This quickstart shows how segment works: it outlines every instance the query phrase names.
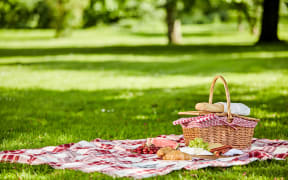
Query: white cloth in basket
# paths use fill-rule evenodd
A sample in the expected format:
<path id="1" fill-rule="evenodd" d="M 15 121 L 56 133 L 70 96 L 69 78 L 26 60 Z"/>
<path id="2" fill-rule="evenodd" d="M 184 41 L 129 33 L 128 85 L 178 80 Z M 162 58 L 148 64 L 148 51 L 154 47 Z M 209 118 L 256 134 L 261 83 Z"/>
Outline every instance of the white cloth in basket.
<path id="1" fill-rule="evenodd" d="M 230 106 L 231 112 L 232 114 L 247 115 L 245 116 L 250 115 L 250 108 L 244 104 L 240 103 L 231 103 Z M 227 109 L 227 103 L 225 102 L 217 102 L 224 105 L 224 112 L 228 112 Z"/>

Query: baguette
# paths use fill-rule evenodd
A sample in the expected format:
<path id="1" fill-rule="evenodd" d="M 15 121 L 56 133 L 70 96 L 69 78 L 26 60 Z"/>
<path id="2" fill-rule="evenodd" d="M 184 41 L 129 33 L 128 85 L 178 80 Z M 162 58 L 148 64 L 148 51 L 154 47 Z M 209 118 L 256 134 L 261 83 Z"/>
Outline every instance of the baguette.
<path id="1" fill-rule="evenodd" d="M 188 154 L 182 152 L 178 150 L 173 149 L 170 147 L 166 147 L 159 149 L 157 153 L 158 157 L 162 158 L 164 160 L 191 160 L 192 158 L 192 156 Z"/>
<path id="2" fill-rule="evenodd" d="M 207 103 L 197 103 L 195 107 L 196 110 L 201 111 L 216 112 L 224 112 L 224 105 L 220 103 L 211 104 Z"/>
<path id="3" fill-rule="evenodd" d="M 192 155 L 182 152 L 179 150 L 172 149 L 171 147 L 167 147 L 159 149 L 157 153 L 158 157 L 164 160 L 192 160 L 193 158 L 208 159 L 214 160 L 220 157 L 221 157 L 220 154 L 216 156 L 217 155 Z"/>
<path id="4" fill-rule="evenodd" d="M 178 150 L 173 150 L 169 152 L 163 156 L 163 160 L 191 160 L 192 158 L 192 156 L 188 154 L 182 152 Z"/>

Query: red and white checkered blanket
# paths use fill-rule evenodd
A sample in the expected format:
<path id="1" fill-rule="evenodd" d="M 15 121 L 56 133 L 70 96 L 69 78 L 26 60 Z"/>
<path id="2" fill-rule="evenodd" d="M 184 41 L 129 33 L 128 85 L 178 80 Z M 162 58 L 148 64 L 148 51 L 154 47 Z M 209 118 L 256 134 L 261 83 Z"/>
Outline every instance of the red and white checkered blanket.
<path id="1" fill-rule="evenodd" d="M 71 169 L 80 170 L 84 172 L 99 172 L 113 176 L 122 177 L 145 178 L 158 175 L 164 175 L 169 173 L 174 170 L 179 170 L 183 168 L 189 170 L 203 168 L 210 166 L 215 167 L 226 167 L 236 165 L 244 165 L 256 160 L 262 160 L 273 159 L 282 160 L 288 157 L 288 141 L 280 140 L 256 139 L 254 137 L 250 150 L 245 151 L 245 153 L 239 156 L 212 160 L 195 159 L 188 161 L 173 161 L 161 160 L 154 154 L 139 154 L 131 153 L 129 149 L 135 149 L 146 141 L 146 139 L 130 140 L 110 140 L 96 139 L 90 142 L 86 141 L 81 141 L 77 143 L 73 143 L 56 146 L 50 146 L 38 149 L 25 149 L 10 151 L 4 151 L 0 152 L 0 161 L 16 163 L 22 163 L 34 165 L 47 164 L 56 169 Z M 160 137 L 174 140 L 184 145 L 183 135 L 161 135 Z"/>

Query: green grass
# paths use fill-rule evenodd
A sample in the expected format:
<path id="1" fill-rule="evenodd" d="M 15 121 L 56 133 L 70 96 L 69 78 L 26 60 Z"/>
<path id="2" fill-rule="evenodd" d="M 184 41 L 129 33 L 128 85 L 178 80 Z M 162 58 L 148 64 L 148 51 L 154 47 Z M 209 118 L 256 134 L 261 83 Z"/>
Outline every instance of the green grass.
<path id="1" fill-rule="evenodd" d="M 280 139 L 288 139 L 288 44 L 276 44 L 261 46 L 254 46 L 257 37 L 251 35 L 247 32 L 238 33 L 235 25 L 209 25 L 183 26 L 184 35 L 183 44 L 179 46 L 166 46 L 166 40 L 163 27 L 159 26 L 154 29 L 139 27 L 129 30 L 116 27 L 104 27 L 93 29 L 75 31 L 71 38 L 53 39 L 53 31 L 47 30 L 0 30 L 0 150 L 9 150 L 27 148 L 37 148 L 50 145 L 56 145 L 84 140 L 91 140 L 99 137 L 105 139 L 132 139 L 152 137 L 161 134 L 181 134 L 181 128 L 173 126 L 171 122 L 178 118 L 177 112 L 183 110 L 192 110 L 197 102 L 203 102 L 208 101 L 209 86 L 214 75 L 223 74 L 228 80 L 231 96 L 233 102 L 243 102 L 252 108 L 252 117 L 259 117 L 261 121 L 255 130 L 255 137 L 259 138 Z M 177 171 L 156 179 L 189 179 L 193 178 L 208 179 L 268 179 L 288 177 L 288 168 L 287 161 L 274 161 L 255 162 L 245 166 L 238 166 L 227 168 L 207 168 L 195 171 Z M 98 173 L 85 173 L 69 170 L 55 170 L 46 165 L 36 166 L 18 164 L 0 163 L 0 179 L 105 179 L 111 177 Z M 223 87 L 219 82 L 215 90 L 215 101 L 226 101 Z M 280 26 L 279 37 L 288 40 L 288 27 L 285 23 Z"/>

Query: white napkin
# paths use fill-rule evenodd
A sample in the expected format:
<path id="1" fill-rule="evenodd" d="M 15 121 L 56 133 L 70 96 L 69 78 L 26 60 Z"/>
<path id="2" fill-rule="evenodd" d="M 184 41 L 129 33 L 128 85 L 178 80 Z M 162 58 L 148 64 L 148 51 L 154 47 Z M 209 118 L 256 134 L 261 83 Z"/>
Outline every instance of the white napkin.
<path id="1" fill-rule="evenodd" d="M 243 151 L 236 149 L 231 149 L 222 155 L 226 156 L 230 156 L 239 155 L 243 154 Z"/>
<path id="2" fill-rule="evenodd" d="M 244 115 L 250 115 L 250 108 L 244 104 L 240 103 L 232 103 L 230 104 L 231 112 L 231 113 L 235 114 Z M 217 102 L 224 105 L 224 112 L 227 112 L 227 103 L 223 102 Z"/>

